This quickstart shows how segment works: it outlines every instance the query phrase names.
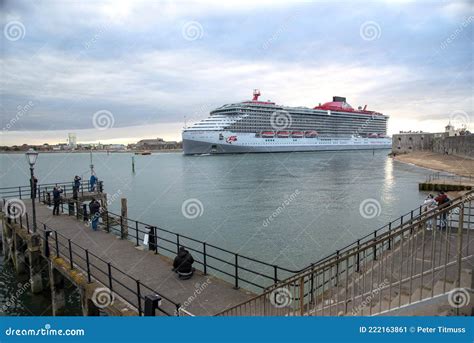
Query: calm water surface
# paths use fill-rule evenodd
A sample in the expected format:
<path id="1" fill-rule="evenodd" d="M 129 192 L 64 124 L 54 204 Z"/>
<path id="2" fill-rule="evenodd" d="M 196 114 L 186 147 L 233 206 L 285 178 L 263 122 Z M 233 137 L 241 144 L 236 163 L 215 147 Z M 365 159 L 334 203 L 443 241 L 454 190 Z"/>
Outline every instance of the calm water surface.
<path id="1" fill-rule="evenodd" d="M 426 196 L 417 190 L 417 183 L 432 171 L 392 161 L 384 151 L 259 154 L 211 156 L 184 156 L 179 153 L 164 153 L 147 156 L 135 156 L 135 174 L 131 169 L 132 153 L 94 153 L 93 160 L 97 176 L 102 180 L 109 195 L 120 194 L 128 199 L 129 217 L 189 236 L 252 257 L 293 269 L 299 269 L 368 233 L 419 205 Z M 76 173 L 85 179 L 89 178 L 89 154 L 81 153 L 40 154 L 35 171 L 41 183 L 71 181 Z M 29 171 L 24 154 L 2 154 L 0 158 L 0 187 L 28 185 Z M 189 199 L 197 199 L 202 205 L 201 215 L 194 219 L 186 218 L 182 212 L 182 204 Z M 375 218 L 367 219 L 360 215 L 360 204 L 367 199 L 380 205 Z M 109 210 L 119 213 L 120 203 L 119 199 L 111 204 Z"/>

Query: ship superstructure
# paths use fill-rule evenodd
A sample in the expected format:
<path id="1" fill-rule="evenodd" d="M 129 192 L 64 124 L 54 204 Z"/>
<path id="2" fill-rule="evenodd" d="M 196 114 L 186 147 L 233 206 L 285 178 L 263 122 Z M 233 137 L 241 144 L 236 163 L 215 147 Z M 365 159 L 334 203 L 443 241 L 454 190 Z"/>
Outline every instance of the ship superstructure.
<path id="1" fill-rule="evenodd" d="M 346 98 L 337 96 L 333 97 L 333 101 L 312 108 L 302 107 L 290 107 L 278 105 L 270 101 L 259 101 L 260 91 L 255 89 L 252 100 L 231 104 L 224 105 L 210 112 L 210 116 L 183 130 L 182 136 L 184 153 L 189 154 L 261 152 L 278 152 L 361 149 L 378 149 L 391 147 L 391 140 L 387 136 L 387 126 L 388 116 L 378 112 L 367 110 L 367 106 L 354 109 L 346 102 Z"/>

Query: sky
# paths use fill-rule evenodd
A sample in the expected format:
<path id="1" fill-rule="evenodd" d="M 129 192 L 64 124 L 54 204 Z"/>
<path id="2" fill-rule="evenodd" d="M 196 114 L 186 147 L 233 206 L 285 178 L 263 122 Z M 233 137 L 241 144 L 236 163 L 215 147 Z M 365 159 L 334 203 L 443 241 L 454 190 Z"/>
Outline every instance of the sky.
<path id="1" fill-rule="evenodd" d="M 312 107 L 331 100 L 334 95 L 344 96 L 353 107 L 364 106 L 390 116 L 388 129 L 390 134 L 404 130 L 443 131 L 449 120 L 456 126 L 464 125 L 474 132 L 473 107 L 474 1 L 468 1 L 222 1 L 100 1 L 0 0 L 1 48 L 1 122 L 0 145 L 56 143 L 66 141 L 68 131 L 76 133 L 78 142 L 129 143 L 145 138 L 161 137 L 168 140 L 180 140 L 185 118 L 188 124 L 206 118 L 211 110 L 221 105 L 250 99 L 254 88 L 260 89 L 263 100 L 269 99 L 283 105 Z"/>

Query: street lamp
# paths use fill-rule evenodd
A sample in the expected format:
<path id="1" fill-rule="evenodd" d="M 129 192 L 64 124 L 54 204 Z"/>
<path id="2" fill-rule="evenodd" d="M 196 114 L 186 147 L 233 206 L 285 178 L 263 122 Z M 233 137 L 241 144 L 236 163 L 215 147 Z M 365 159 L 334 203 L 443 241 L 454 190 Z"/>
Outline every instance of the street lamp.
<path id="1" fill-rule="evenodd" d="M 30 172 L 31 176 L 30 181 L 31 197 L 32 201 L 33 221 L 33 233 L 36 233 L 37 226 L 36 223 L 35 199 L 36 195 L 36 183 L 34 177 L 34 166 L 36 162 L 38 156 L 38 152 L 34 151 L 31 147 L 25 154 L 28 162 L 30 166 Z"/>

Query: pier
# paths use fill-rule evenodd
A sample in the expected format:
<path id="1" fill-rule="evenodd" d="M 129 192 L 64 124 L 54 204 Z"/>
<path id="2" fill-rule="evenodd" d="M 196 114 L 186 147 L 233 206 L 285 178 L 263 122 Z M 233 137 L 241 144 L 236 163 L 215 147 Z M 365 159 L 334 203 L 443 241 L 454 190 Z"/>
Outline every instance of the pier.
<path id="1" fill-rule="evenodd" d="M 330 255 L 300 270 L 291 270 L 230 251 L 199 240 L 129 218 L 126 198 L 120 198 L 121 210 L 119 215 L 108 210 L 108 200 L 102 182 L 95 191 L 89 191 L 87 183 L 74 197 L 71 184 L 60 183 L 64 191 L 59 216 L 52 216 L 51 201 L 52 184 L 38 186 L 35 199 L 36 229 L 33 224 L 31 191 L 28 186 L 4 188 L 0 192 L 3 199 L 2 228 L 2 244 L 5 260 L 12 261 L 18 274 L 29 274 L 31 291 L 40 294 L 49 283 L 54 316 L 63 314 L 65 307 L 65 279 L 79 289 L 81 296 L 82 314 L 87 315 L 105 314 L 122 316 L 153 315 L 181 316 L 238 315 L 302 315 L 415 315 L 420 314 L 469 315 L 474 307 L 472 302 L 458 308 L 450 305 L 450 293 L 460 289 L 471 297 L 473 282 L 472 264 L 474 260 L 474 236 L 471 232 L 474 222 L 474 191 L 462 192 L 449 205 L 428 211 L 420 206 Z M 181 245 L 191 251 L 196 261 L 196 272 L 190 280 L 180 280 L 172 270 L 172 260 Z M 87 202 L 94 198 L 102 203 L 98 231 L 91 230 Z"/>
<path id="2" fill-rule="evenodd" d="M 53 216 L 51 207 L 53 184 L 38 186 L 38 197 L 35 201 L 37 230 L 33 233 L 32 200 L 24 197 L 31 194 L 27 186 L 2 189 L 2 196 L 8 195 L 9 199 L 3 199 L 3 247 L 5 259 L 12 261 L 18 274 L 30 273 L 32 293 L 42 292 L 46 283 L 42 274 L 48 274 L 52 297 L 53 315 L 62 315 L 64 308 L 64 279 L 68 280 L 80 290 L 83 315 L 97 315 L 101 312 L 111 315 L 212 315 L 254 297 L 257 289 L 263 289 L 281 276 L 288 275 L 291 271 L 234 253 L 206 243 L 128 218 L 126 198 L 121 199 L 122 208 L 120 215 L 107 211 L 107 194 L 102 191 L 102 186 L 92 193 L 83 188 L 74 199 L 71 184 L 60 183 L 64 192 L 59 216 Z M 179 246 L 184 246 L 192 252 L 198 266 L 194 276 L 188 280 L 180 280 L 172 270 L 172 260 Z M 92 231 L 86 203 L 93 198 L 101 202 L 102 207 L 99 230 Z M 19 199 L 25 206 L 25 213 L 9 218 L 8 206 L 15 207 Z M 261 280 L 266 267 L 268 271 L 267 282 Z M 144 244 L 145 235 L 149 235 L 149 244 Z M 106 303 L 96 306 L 101 298 Z M 153 311 L 146 311 L 148 302 Z"/>
<path id="3" fill-rule="evenodd" d="M 440 172 L 429 175 L 424 182 L 419 183 L 419 190 L 422 191 L 465 191 L 474 189 L 474 176 L 441 175 Z"/>

